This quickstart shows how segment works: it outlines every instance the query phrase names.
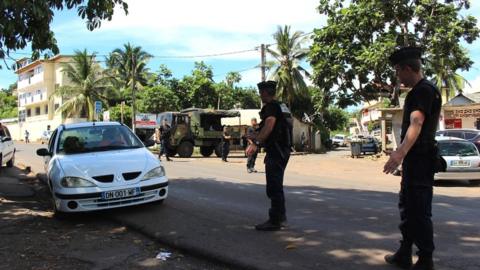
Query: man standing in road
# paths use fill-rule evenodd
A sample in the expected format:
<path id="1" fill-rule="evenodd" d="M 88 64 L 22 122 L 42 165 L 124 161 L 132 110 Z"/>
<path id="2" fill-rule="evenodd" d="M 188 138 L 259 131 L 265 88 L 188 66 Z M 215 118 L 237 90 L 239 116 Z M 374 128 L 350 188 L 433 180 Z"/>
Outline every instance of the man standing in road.
<path id="1" fill-rule="evenodd" d="M 230 151 L 230 144 L 231 136 L 229 131 L 229 127 L 225 126 L 223 127 L 222 142 L 222 161 L 227 162 L 228 162 L 227 158 Z"/>
<path id="2" fill-rule="evenodd" d="M 412 245 L 415 244 L 418 248 L 418 260 L 412 269 L 419 270 L 429 270 L 434 269 L 432 257 L 434 249 L 433 234 L 433 225 L 431 218 L 433 187 L 435 168 L 435 160 L 437 153 L 435 134 L 438 124 L 442 101 L 440 92 L 432 83 L 423 78 L 421 67 L 421 49 L 412 47 L 408 47 L 395 51 L 390 57 L 390 62 L 395 68 L 396 74 L 401 83 L 407 87 L 412 87 L 405 100 L 401 139 L 402 143 L 391 155 L 384 167 L 384 173 L 393 173 L 401 163 L 403 169 L 399 199 L 399 206 L 401 221 L 399 228 L 402 234 L 401 246 L 394 254 L 385 256 L 386 262 L 408 270 L 412 265 Z"/>
<path id="3" fill-rule="evenodd" d="M 249 145 L 246 152 L 248 156 L 252 156 L 257 152 L 260 145 L 264 146 L 266 150 L 265 164 L 266 178 L 266 192 L 271 201 L 271 207 L 269 210 L 269 219 L 265 222 L 254 227 L 261 231 L 274 231 L 282 229 L 282 223 L 286 221 L 286 214 L 284 193 L 283 188 L 284 172 L 290 157 L 291 145 L 291 125 L 288 119 L 292 119 L 287 107 L 275 100 L 276 90 L 276 81 L 267 81 L 258 83 L 259 92 L 261 99 L 264 105 L 261 110 L 260 114 L 261 120 L 259 132 L 248 139 L 252 140 L 254 143 Z M 285 116 L 286 113 L 289 117 Z"/>
<path id="4" fill-rule="evenodd" d="M 247 169 L 248 173 L 257 172 L 255 168 L 255 164 L 259 149 L 252 154 L 247 156 L 248 157 L 247 162 Z M 247 130 L 247 137 L 253 137 L 256 132 L 258 128 L 257 119 L 252 117 L 251 121 L 251 125 Z M 251 139 L 247 139 L 248 145 L 250 145 L 254 143 Z"/>
<path id="5" fill-rule="evenodd" d="M 24 133 L 25 139 L 25 143 L 29 143 L 30 142 L 29 137 L 29 131 L 27 130 L 26 129 Z"/>
<path id="6" fill-rule="evenodd" d="M 162 155 L 165 154 L 166 158 L 167 161 L 171 161 L 170 156 L 169 158 L 168 142 L 170 135 L 170 130 L 171 128 L 166 119 L 164 120 L 163 121 L 162 125 L 160 128 L 160 133 L 161 147 L 159 155 L 159 159 L 161 159 Z"/>

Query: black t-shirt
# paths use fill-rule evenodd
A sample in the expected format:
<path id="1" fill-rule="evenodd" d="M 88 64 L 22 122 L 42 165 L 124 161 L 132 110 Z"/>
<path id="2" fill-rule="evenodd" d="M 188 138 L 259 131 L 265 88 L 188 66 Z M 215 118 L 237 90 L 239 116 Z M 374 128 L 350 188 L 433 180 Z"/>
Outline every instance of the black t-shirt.
<path id="1" fill-rule="evenodd" d="M 440 93 L 434 85 L 425 79 L 420 80 L 408 94 L 405 101 L 401 137 L 402 143 L 410 124 L 410 117 L 411 113 L 418 110 L 424 113 L 425 119 L 420 134 L 410 152 L 422 151 L 422 149 L 431 149 L 435 142 L 435 131 L 436 133 L 441 108 L 442 100 Z"/>
<path id="2" fill-rule="evenodd" d="M 275 125 L 271 133 L 264 143 L 266 151 L 274 154 L 278 152 L 278 150 L 274 143 L 276 143 L 281 146 L 282 145 L 281 138 L 282 138 L 281 133 L 282 133 L 281 128 L 281 123 L 279 122 L 283 120 L 283 114 L 280 105 L 277 101 L 273 101 L 273 102 L 265 104 L 262 108 L 260 113 L 260 117 L 262 121 L 260 124 L 260 127 L 263 128 L 265 121 L 268 117 L 275 117 L 276 119 Z"/>
<path id="3" fill-rule="evenodd" d="M 170 135 L 170 130 L 171 128 L 168 124 L 164 126 L 162 124 L 161 128 L 160 126 L 161 140 L 167 140 Z"/>

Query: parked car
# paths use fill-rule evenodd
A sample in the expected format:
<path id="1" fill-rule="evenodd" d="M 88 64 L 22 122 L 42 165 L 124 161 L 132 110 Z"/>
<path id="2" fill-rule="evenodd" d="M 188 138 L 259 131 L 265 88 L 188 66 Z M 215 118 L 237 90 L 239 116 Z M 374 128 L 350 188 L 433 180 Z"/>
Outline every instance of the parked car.
<path id="1" fill-rule="evenodd" d="M 6 165 L 8 167 L 14 167 L 15 155 L 16 150 L 10 133 L 7 127 L 3 125 L 0 124 L 0 170 L 3 165 Z"/>
<path id="2" fill-rule="evenodd" d="M 464 139 L 469 141 L 475 144 L 476 148 L 480 150 L 480 130 L 472 129 L 448 129 L 446 130 L 440 130 L 436 132 L 436 136 L 450 137 L 454 137 Z"/>
<path id="3" fill-rule="evenodd" d="M 345 135 L 341 134 L 336 134 L 332 139 L 332 144 L 335 146 L 339 146 L 343 147 L 347 145 L 347 137 Z"/>
<path id="4" fill-rule="evenodd" d="M 366 153 L 370 153 L 377 154 L 379 151 L 380 153 L 381 146 L 380 148 L 380 143 L 376 138 L 372 137 L 369 137 L 362 139 L 361 152 L 365 155 Z"/>
<path id="5" fill-rule="evenodd" d="M 168 180 L 161 162 L 146 148 L 153 145 L 154 141 L 149 141 L 144 144 L 139 139 L 127 126 L 114 122 L 87 122 L 84 123 L 61 125 L 52 133 L 52 137 L 47 148 L 37 150 L 37 154 L 44 157 L 46 174 L 49 187 L 51 191 L 54 210 L 57 216 L 62 216 L 66 212 L 82 212 L 136 205 L 156 201 L 162 201 L 167 198 L 168 190 Z"/>
<path id="6" fill-rule="evenodd" d="M 471 141 L 453 137 L 437 137 L 438 146 L 440 155 L 446 160 L 447 166 L 446 172 L 436 173 L 435 176 L 435 180 L 480 180 L 480 153 L 476 146 Z"/>

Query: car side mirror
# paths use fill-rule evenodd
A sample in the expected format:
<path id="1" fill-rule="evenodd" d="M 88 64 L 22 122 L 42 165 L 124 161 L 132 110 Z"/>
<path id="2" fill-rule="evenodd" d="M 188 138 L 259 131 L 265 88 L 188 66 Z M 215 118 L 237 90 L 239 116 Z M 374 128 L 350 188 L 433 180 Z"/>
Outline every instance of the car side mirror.
<path id="1" fill-rule="evenodd" d="M 48 156 L 52 156 L 52 154 L 47 150 L 49 149 L 43 148 L 39 149 L 38 149 L 36 153 L 37 153 L 38 156 L 44 156 L 42 157 Z"/>
<path id="2" fill-rule="evenodd" d="M 9 137 L 4 137 L 4 139 L 3 137 L 1 141 L 3 142 L 7 142 L 13 140 Z"/>
<path id="3" fill-rule="evenodd" d="M 155 145 L 155 142 L 152 140 L 146 140 L 144 143 L 145 147 L 151 147 Z"/>

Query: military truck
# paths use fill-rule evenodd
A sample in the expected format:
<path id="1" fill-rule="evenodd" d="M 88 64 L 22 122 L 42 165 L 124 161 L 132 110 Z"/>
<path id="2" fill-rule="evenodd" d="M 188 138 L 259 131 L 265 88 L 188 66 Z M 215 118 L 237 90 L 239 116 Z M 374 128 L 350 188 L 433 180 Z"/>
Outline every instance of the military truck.
<path id="1" fill-rule="evenodd" d="M 209 157 L 215 152 L 217 157 L 221 157 L 221 141 L 223 133 L 223 127 L 221 123 L 221 118 L 234 117 L 240 117 L 239 111 L 233 111 L 206 109 L 191 108 L 177 112 L 167 112 L 159 114 L 158 121 L 160 126 L 164 119 L 170 124 L 171 128 L 167 147 L 172 155 L 177 154 L 181 157 L 186 158 L 191 157 L 195 147 L 199 147 L 201 154 L 205 157 Z M 234 139 L 239 140 L 241 134 L 232 129 L 231 134 Z"/>

